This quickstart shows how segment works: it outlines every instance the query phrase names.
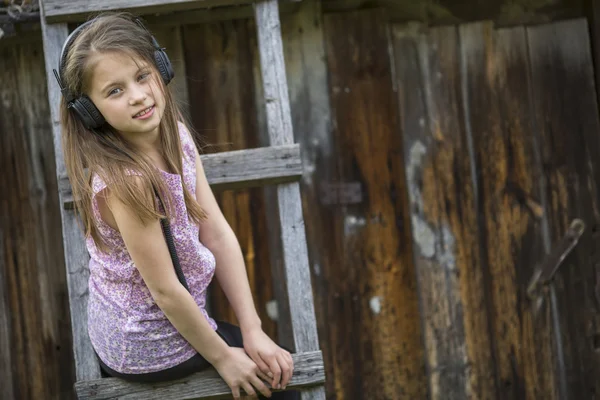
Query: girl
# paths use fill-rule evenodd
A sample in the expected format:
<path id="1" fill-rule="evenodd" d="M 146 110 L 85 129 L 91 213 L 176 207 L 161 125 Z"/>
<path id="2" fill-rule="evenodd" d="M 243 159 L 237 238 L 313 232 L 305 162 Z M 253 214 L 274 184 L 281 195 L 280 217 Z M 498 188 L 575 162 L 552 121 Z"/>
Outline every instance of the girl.
<path id="1" fill-rule="evenodd" d="M 167 86 L 173 75 L 168 57 L 141 23 L 128 14 L 110 12 L 97 17 L 73 31 L 64 45 L 57 77 L 62 90 L 61 118 L 66 166 L 79 212 L 83 221 L 90 258 L 88 321 L 90 339 L 106 374 L 130 380 L 147 382 L 180 378 L 212 365 L 230 387 L 235 398 L 239 398 L 241 389 L 253 397 L 258 392 L 268 397 L 272 394 L 263 381 L 278 389 L 285 389 L 293 373 L 293 363 L 289 352 L 279 347 L 263 332 L 252 298 L 239 244 L 219 208 L 208 184 L 197 149 Z M 205 310 L 206 290 L 214 273 L 237 315 L 240 327 L 213 320 Z M 189 290 L 178 280 L 159 220 L 166 216 L 170 222 L 177 253 Z"/>

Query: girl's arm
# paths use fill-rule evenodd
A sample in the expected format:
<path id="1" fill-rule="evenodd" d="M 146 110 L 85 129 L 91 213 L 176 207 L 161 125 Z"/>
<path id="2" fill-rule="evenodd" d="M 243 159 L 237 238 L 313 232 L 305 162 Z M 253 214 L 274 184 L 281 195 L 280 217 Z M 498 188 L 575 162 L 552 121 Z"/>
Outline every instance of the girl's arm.
<path id="1" fill-rule="evenodd" d="M 254 362 L 242 351 L 228 346 L 224 341 L 211 327 L 191 295 L 177 279 L 169 252 L 158 220 L 144 224 L 135 215 L 130 208 L 108 193 L 107 204 L 117 229 L 121 234 L 129 253 L 158 306 L 181 335 L 209 362 L 214 366 L 231 389 L 235 399 L 239 398 L 241 387 L 250 395 L 255 395 L 254 387 L 269 398 L 272 393 L 259 378 L 267 379 Z M 140 184 L 139 180 L 135 183 Z"/>
<path id="2" fill-rule="evenodd" d="M 215 275 L 234 311 L 239 322 L 243 337 L 245 349 L 259 367 L 264 374 L 269 374 L 273 387 L 285 389 L 293 373 L 293 361 L 290 354 L 278 346 L 262 331 L 260 319 L 256 311 L 251 292 L 241 248 L 234 233 L 222 213 L 207 181 L 199 155 L 196 150 L 196 199 L 208 215 L 207 220 L 200 224 L 200 240 L 214 255 L 216 259 L 216 265 Z"/>

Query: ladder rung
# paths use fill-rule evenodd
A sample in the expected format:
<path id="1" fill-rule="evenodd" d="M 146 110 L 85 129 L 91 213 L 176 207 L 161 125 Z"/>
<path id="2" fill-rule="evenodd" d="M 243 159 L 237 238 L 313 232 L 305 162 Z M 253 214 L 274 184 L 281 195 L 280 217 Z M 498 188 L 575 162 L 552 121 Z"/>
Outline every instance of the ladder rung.
<path id="1" fill-rule="evenodd" d="M 139 15 L 144 14 L 150 14 L 204 8 L 208 8 L 252 3 L 252 0 L 71 0 L 67 1 L 63 0 L 42 0 L 45 11 L 45 15 L 49 23 L 80 20 L 85 20 L 89 14 L 105 11 L 123 10 L 127 10 Z"/>
<path id="2" fill-rule="evenodd" d="M 148 384 L 134 383 L 115 378 L 107 378 L 76 382 L 75 387 L 78 399 L 111 399 L 115 398 L 133 400 L 161 400 L 165 399 L 178 400 L 210 398 L 211 399 L 231 398 L 231 390 L 219 375 L 214 368 L 208 368 L 207 370 L 194 374 L 189 377 L 175 381 Z M 324 364 L 321 351 L 292 354 L 294 362 L 294 372 L 286 390 L 304 388 L 323 384 L 325 380 Z"/>
<path id="3" fill-rule="evenodd" d="M 202 164 L 209 183 L 214 190 L 237 189 L 289 182 L 297 180 L 301 177 L 303 170 L 302 161 L 300 155 L 300 149 L 298 144 L 286 145 L 225 152 L 201 155 Z M 64 208 L 73 209 L 73 198 L 67 177 L 61 177 L 58 182 L 59 190 L 62 196 Z"/>

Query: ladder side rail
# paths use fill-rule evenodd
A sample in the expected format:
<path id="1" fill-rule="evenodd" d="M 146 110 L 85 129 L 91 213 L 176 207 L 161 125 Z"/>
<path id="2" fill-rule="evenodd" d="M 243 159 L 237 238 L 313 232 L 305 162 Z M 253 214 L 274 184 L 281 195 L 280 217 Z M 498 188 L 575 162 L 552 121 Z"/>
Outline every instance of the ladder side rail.
<path id="1" fill-rule="evenodd" d="M 62 206 L 64 198 L 65 190 L 59 190 L 64 251 L 67 271 L 68 294 L 72 331 L 73 349 L 77 381 L 100 378 L 100 368 L 95 355 L 88 335 L 87 320 L 88 280 L 89 276 L 88 266 L 89 256 L 85 244 L 85 240 L 75 212 Z M 55 157 L 57 178 L 65 176 L 66 172 L 62 149 L 59 108 L 60 102 L 60 91 L 52 70 L 57 68 L 62 46 L 68 35 L 68 28 L 66 23 L 60 24 L 47 24 L 44 14 L 44 2 L 41 6 L 41 23 L 47 82 L 48 98 L 50 109 L 52 131 L 54 142 Z"/>
<path id="2" fill-rule="evenodd" d="M 285 277 L 292 327 L 294 347 L 297 352 L 305 352 L 318 350 L 319 346 L 308 257 L 299 182 L 277 185 L 277 201 Z M 271 145 L 292 144 L 294 140 L 281 33 L 278 0 L 264 0 L 254 4 L 259 50 L 261 71 L 266 112 L 266 123 Z M 325 388 L 322 386 L 301 392 L 302 399 L 325 399 Z"/>

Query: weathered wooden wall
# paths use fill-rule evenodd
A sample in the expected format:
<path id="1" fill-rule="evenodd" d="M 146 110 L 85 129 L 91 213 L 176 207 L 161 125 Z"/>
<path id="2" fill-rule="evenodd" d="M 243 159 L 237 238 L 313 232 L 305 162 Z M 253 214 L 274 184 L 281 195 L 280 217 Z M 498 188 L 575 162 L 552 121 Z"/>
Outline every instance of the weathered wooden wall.
<path id="1" fill-rule="evenodd" d="M 0 41 L 0 274 L 0 399 L 70 399 L 74 372 L 71 350 L 71 332 L 67 303 L 66 284 L 52 140 L 47 100 L 41 37 L 31 41 L 15 43 Z"/>
<path id="2" fill-rule="evenodd" d="M 419 25 L 393 26 L 394 58 L 402 123 L 415 248 L 415 265 L 418 272 L 430 390 L 433 398 L 592 398 L 598 391 L 596 373 L 599 361 L 592 345 L 597 331 L 598 311 L 593 289 L 595 282 L 594 256 L 596 244 L 597 196 L 598 114 L 586 20 L 575 20 L 530 28 L 519 27 L 494 30 L 490 23 L 476 23 L 453 28 L 426 29 Z M 549 307 L 534 321 L 526 290 L 534 268 L 565 231 L 572 218 L 583 218 L 590 229 L 557 278 L 558 329 L 554 329 Z"/>
<path id="3" fill-rule="evenodd" d="M 282 30 L 294 129 L 305 164 L 302 195 L 320 340 L 326 364 L 328 398 L 337 399 L 516 399 L 561 398 L 561 390 L 573 398 L 594 398 L 598 393 L 598 304 L 594 293 L 598 212 L 598 112 L 586 22 L 577 20 L 532 27 L 494 28 L 490 22 L 438 27 L 391 22 L 387 9 L 323 13 L 320 2 L 305 0 L 290 14 L 282 15 Z M 0 163 L 2 171 L 0 241 L 0 398 L 66 398 L 73 380 L 58 209 L 40 42 L 22 47 L 0 45 Z M 209 153 L 264 145 L 264 119 L 254 22 L 243 19 L 196 24 L 150 26 L 175 63 L 177 97 Z M 269 191 L 251 190 L 216 194 L 241 243 L 257 307 L 267 333 L 286 344 L 285 305 L 272 302 L 282 290 L 282 276 L 274 275 L 269 265 L 279 259 L 270 239 Z M 534 268 L 574 217 L 583 218 L 590 227 L 576 253 L 558 273 L 555 295 L 560 333 L 554 328 L 549 307 L 534 322 L 525 290 Z M 214 317 L 236 322 L 220 288 L 212 286 L 211 305 Z M 556 337 L 564 347 L 557 352 Z"/>

